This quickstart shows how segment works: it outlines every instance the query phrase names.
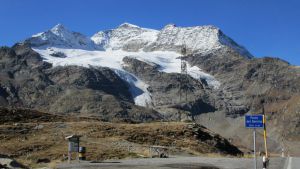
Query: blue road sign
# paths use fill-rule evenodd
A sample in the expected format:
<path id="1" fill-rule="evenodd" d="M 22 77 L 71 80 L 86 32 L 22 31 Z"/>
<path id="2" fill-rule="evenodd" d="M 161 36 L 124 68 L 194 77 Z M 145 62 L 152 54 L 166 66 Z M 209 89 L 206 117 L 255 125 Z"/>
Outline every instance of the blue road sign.
<path id="1" fill-rule="evenodd" d="M 245 127 L 248 128 L 263 128 L 263 115 L 245 115 Z"/>

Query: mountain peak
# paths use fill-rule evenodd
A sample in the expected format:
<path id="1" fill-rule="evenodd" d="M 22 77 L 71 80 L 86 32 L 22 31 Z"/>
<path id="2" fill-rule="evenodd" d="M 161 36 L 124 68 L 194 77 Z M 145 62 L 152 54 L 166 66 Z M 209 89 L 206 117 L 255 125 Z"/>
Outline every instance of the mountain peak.
<path id="1" fill-rule="evenodd" d="M 65 29 L 65 26 L 63 24 L 59 23 L 55 25 L 52 29 Z"/>
<path id="2" fill-rule="evenodd" d="M 117 27 L 119 28 L 141 28 L 139 26 L 125 22 L 126 23 L 122 23 L 122 24 Z"/>
<path id="3" fill-rule="evenodd" d="M 92 41 L 87 37 L 82 34 L 68 30 L 65 26 L 61 24 L 58 24 L 49 30 L 34 35 L 30 38 L 25 40 L 25 42 L 30 44 L 35 47 L 48 47 L 57 46 L 65 48 L 87 49 L 93 49 L 97 48 L 98 49 Z"/>
<path id="4" fill-rule="evenodd" d="M 63 36 L 61 35 L 72 32 L 68 30 L 65 26 L 61 24 L 58 24 L 56 25 L 52 28 L 50 30 L 51 32 L 59 36 Z"/>
<path id="5" fill-rule="evenodd" d="M 223 34 L 221 30 L 217 27 L 212 25 L 197 26 L 187 27 L 178 27 L 174 24 L 168 24 L 159 32 L 157 40 L 146 49 L 149 50 L 159 50 L 176 51 L 180 51 L 180 46 L 185 45 L 188 51 L 188 52 L 195 53 L 209 54 L 219 50 L 220 49 L 229 47 L 236 51 L 243 56 L 249 58 L 253 57 L 245 48 L 241 46 L 236 43 L 230 38 Z"/>
<path id="6" fill-rule="evenodd" d="M 162 29 L 171 28 L 177 27 L 177 25 L 172 23 L 171 23 L 169 24 L 168 24 Z"/>

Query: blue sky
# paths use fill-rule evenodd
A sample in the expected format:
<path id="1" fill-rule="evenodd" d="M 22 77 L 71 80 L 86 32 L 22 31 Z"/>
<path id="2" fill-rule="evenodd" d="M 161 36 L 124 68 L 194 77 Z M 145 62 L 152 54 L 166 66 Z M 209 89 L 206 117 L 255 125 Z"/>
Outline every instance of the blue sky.
<path id="1" fill-rule="evenodd" d="M 134 24 L 144 27 L 160 29 L 165 25 L 169 23 L 174 23 L 179 26 L 214 25 L 220 28 L 226 34 L 232 38 L 238 43 L 244 46 L 254 55 L 258 57 L 265 56 L 270 56 L 279 57 L 295 65 L 300 65 L 300 1 L 294 0 L 104 0 L 0 0 L 0 46 L 6 45 L 9 46 L 34 34 L 48 29 L 59 23 L 61 23 L 70 29 L 84 34 L 90 36 L 100 30 L 109 29 L 113 28 L 124 22 L 128 22 Z"/>

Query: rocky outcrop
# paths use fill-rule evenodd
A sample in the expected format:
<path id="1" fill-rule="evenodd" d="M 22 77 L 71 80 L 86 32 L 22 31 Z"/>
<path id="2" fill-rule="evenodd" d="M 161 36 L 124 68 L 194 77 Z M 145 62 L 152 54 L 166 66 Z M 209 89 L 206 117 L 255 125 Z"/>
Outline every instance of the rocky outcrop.
<path id="1" fill-rule="evenodd" d="M 159 65 L 151 64 L 144 62 L 134 58 L 129 57 L 125 57 L 123 60 L 125 70 L 136 75 L 139 78 L 146 82 L 150 86 L 148 89 L 151 93 L 153 103 L 152 107 L 153 107 L 158 111 L 165 115 L 168 119 L 179 120 L 187 119 L 188 117 L 184 116 L 184 118 L 177 113 L 183 113 L 187 115 L 192 117 L 198 114 L 212 112 L 216 110 L 215 105 L 211 102 L 213 98 L 210 98 L 212 90 L 208 87 L 206 81 L 200 81 L 193 78 L 192 77 L 177 73 L 168 73 L 160 72 L 159 69 L 160 69 Z"/>
<path id="2" fill-rule="evenodd" d="M 217 134 L 210 131 L 206 128 L 198 124 L 192 124 L 187 127 L 192 130 L 194 137 L 200 142 L 204 142 L 214 147 L 216 152 L 226 153 L 228 154 L 238 156 L 236 155 L 241 155 L 243 154 L 237 147 L 232 144 L 226 139 Z"/>
<path id="3" fill-rule="evenodd" d="M 30 167 L 27 167 L 24 165 L 11 158 L 8 156 L 0 154 L 0 168 L 3 169 L 27 169 Z"/>

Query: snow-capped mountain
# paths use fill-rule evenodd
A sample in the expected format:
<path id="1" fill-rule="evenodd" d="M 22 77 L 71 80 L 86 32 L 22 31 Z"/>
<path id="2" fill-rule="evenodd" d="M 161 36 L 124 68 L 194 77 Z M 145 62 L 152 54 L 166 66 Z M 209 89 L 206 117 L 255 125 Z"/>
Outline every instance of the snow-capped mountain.
<path id="1" fill-rule="evenodd" d="M 126 23 L 125 23 L 114 29 L 105 31 L 101 31 L 92 36 L 91 39 L 98 45 L 106 49 L 117 50 L 122 49 L 128 51 L 135 51 L 139 50 L 152 43 L 157 39 L 157 35 L 159 31 L 151 29 L 142 28 L 132 24 Z"/>
<path id="2" fill-rule="evenodd" d="M 144 28 L 128 23 L 123 23 L 115 29 L 100 31 L 90 38 L 79 33 L 70 31 L 60 24 L 57 25 L 48 31 L 37 34 L 26 40 L 30 44 L 35 47 L 56 46 L 54 47 L 67 48 L 92 49 L 103 50 L 113 50 L 136 51 L 142 50 L 147 52 L 152 51 L 172 51 L 179 52 L 184 45 L 189 53 L 198 53 L 207 54 L 213 52 L 218 49 L 228 47 L 234 50 L 243 56 L 249 58 L 254 57 L 245 48 L 239 45 L 223 33 L 219 28 L 212 26 L 179 27 L 173 24 L 166 25 L 162 30 L 157 30 Z"/>
<path id="3" fill-rule="evenodd" d="M 184 45 L 189 53 L 196 53 L 207 54 L 212 53 L 217 50 L 222 48 L 227 47 L 231 48 L 239 53 L 243 56 L 250 58 L 254 57 L 243 47 L 234 42 L 233 40 L 224 34 L 222 32 L 219 28 L 212 26 L 206 26 L 184 27 L 178 27 L 173 24 L 169 24 L 164 27 L 157 35 L 157 40 L 153 43 L 146 47 L 146 50 L 152 50 L 150 51 L 156 50 L 179 51 Z"/>
<path id="4" fill-rule="evenodd" d="M 207 54 L 219 49 L 223 47 L 227 47 L 231 48 L 239 53 L 243 56 L 250 58 L 254 57 L 243 47 L 234 42 L 233 40 L 224 34 L 222 32 L 219 28 L 212 26 L 181 27 L 177 27 L 176 25 L 172 24 L 166 25 L 161 31 L 150 29 L 142 28 L 138 26 L 127 23 L 125 23 L 114 29 L 105 31 L 101 31 L 92 36 L 92 40 L 97 44 L 106 49 L 117 50 L 121 49 L 127 51 L 135 51 L 139 50 L 148 51 L 172 51 L 179 52 L 184 45 L 190 53 L 200 53 Z"/>
<path id="5" fill-rule="evenodd" d="M 67 30 L 62 24 L 58 24 L 51 29 L 47 31 L 39 33 L 34 35 L 30 38 L 24 41 L 27 43 L 31 44 L 31 46 L 35 47 L 44 48 L 42 47 L 54 46 L 62 48 L 66 48 L 85 49 L 102 49 L 98 47 L 100 46 L 95 45 L 93 41 L 89 38 L 80 33 Z"/>
<path id="6" fill-rule="evenodd" d="M 181 55 L 179 52 L 184 45 L 190 54 L 206 54 L 213 53 L 222 48 L 229 48 L 235 51 L 245 58 L 251 58 L 252 56 L 246 49 L 240 46 L 231 39 L 225 35 L 217 28 L 213 26 L 180 27 L 170 24 L 166 26 L 160 31 L 141 27 L 128 23 L 124 23 L 114 29 L 99 32 L 89 38 L 79 33 L 70 31 L 60 24 L 45 32 L 34 35 L 25 41 L 48 62 L 52 63 L 54 66 L 77 65 L 86 67 L 95 66 L 107 67 L 110 68 L 125 81 L 127 82 L 130 87 L 131 92 L 136 104 L 143 106 L 153 105 L 151 93 L 148 89 L 149 85 L 133 74 L 126 71 L 125 68 L 126 66 L 123 61 L 124 57 L 130 57 L 139 60 L 148 64 L 155 64 L 160 72 L 169 73 L 181 73 L 180 60 Z M 191 65 L 187 62 L 187 74 L 198 81 L 205 80 L 209 87 L 213 89 L 218 89 L 220 85 L 219 81 L 211 75 L 203 71 L 199 67 Z"/>

